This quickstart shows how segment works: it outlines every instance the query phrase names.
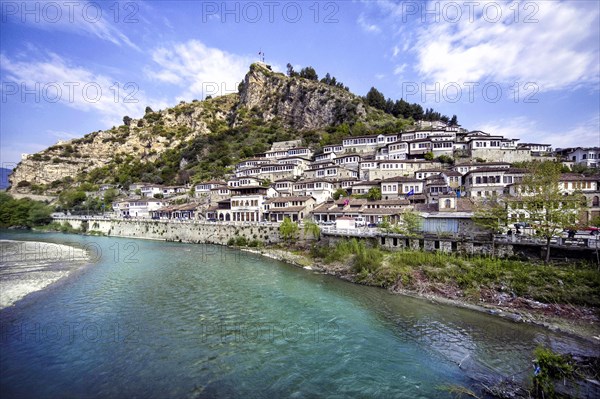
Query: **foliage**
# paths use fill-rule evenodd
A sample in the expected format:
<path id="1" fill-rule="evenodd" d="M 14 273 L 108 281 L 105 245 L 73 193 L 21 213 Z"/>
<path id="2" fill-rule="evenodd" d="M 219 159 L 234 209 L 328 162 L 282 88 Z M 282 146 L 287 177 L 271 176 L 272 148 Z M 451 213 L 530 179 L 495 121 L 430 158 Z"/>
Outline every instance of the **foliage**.
<path id="1" fill-rule="evenodd" d="M 422 218 L 415 212 L 411 210 L 405 210 L 401 216 L 402 224 L 402 228 L 405 234 L 409 236 L 413 236 L 420 232 L 422 228 Z"/>
<path id="2" fill-rule="evenodd" d="M 432 161 L 434 159 L 434 155 L 433 152 L 430 151 L 424 154 L 424 159 L 428 161 Z"/>
<path id="3" fill-rule="evenodd" d="M 60 206 L 64 209 L 71 209 L 83 204 L 87 197 L 84 191 L 76 189 L 71 189 L 61 192 L 58 199 Z"/>
<path id="4" fill-rule="evenodd" d="M 279 233 L 281 237 L 282 237 L 284 241 L 289 241 L 296 237 L 299 229 L 298 224 L 292 221 L 289 217 L 285 217 L 283 222 L 279 225 Z"/>
<path id="5" fill-rule="evenodd" d="M 321 230 L 318 224 L 313 221 L 312 219 L 308 218 L 304 220 L 304 237 L 308 234 L 312 235 L 315 239 L 319 240 L 321 235 Z"/>
<path id="6" fill-rule="evenodd" d="M 550 398 L 557 398 L 561 397 L 556 394 L 554 387 L 555 383 L 574 379 L 576 372 L 573 362 L 572 356 L 568 355 L 563 355 L 556 353 L 549 349 L 539 345 L 534 351 L 535 363 L 539 366 L 540 370 L 538 374 L 533 376 L 534 390 L 535 397 Z"/>
<path id="7" fill-rule="evenodd" d="M 366 197 L 369 200 L 375 201 L 383 199 L 382 198 L 382 196 L 380 188 L 376 187 L 373 187 L 367 192 Z"/>
<path id="8" fill-rule="evenodd" d="M 542 162 L 534 162 L 528 165 L 528 172 L 521 184 L 517 186 L 518 195 L 484 203 L 476 210 L 476 220 L 488 219 L 493 224 L 498 223 L 499 227 L 509 222 L 526 222 L 533 226 L 535 235 L 546 240 L 546 263 L 550 258 L 550 242 L 552 238 L 567 228 L 577 225 L 579 217 L 585 203 L 580 195 L 566 195 L 560 190 L 561 164 L 553 161 L 546 161 Z"/>
<path id="9" fill-rule="evenodd" d="M 435 159 L 441 163 L 445 164 L 452 165 L 454 164 L 454 160 L 451 156 L 445 155 L 440 155 Z"/>
<path id="10" fill-rule="evenodd" d="M 365 98 L 366 102 L 368 105 L 381 110 L 385 110 L 386 106 L 386 101 L 384 95 L 380 92 L 374 87 L 371 87 Z"/>
<path id="11" fill-rule="evenodd" d="M 114 189 L 109 189 L 104 192 L 104 202 L 107 207 L 111 205 L 117 197 L 119 193 L 118 190 Z"/>
<path id="12" fill-rule="evenodd" d="M 475 210 L 473 219 L 475 223 L 483 228 L 491 231 L 495 233 L 501 233 L 506 227 L 509 221 L 509 215 L 507 210 L 508 204 L 506 203 L 506 199 L 501 199 L 497 197 L 493 197 L 491 198 L 487 198 L 478 204 Z"/>
<path id="13" fill-rule="evenodd" d="M 234 246 L 243 247 L 248 246 L 248 240 L 243 236 L 237 236 L 233 237 L 232 237 L 228 240 L 227 245 L 230 246 Z"/>
<path id="14" fill-rule="evenodd" d="M 20 226 L 31 227 L 47 224 L 51 222 L 51 217 L 52 209 L 48 206 L 41 202 L 34 201 L 28 198 L 16 199 L 4 192 L 0 192 L 0 227 Z"/>
<path id="15" fill-rule="evenodd" d="M 308 67 L 302 68 L 299 74 L 300 77 L 308 79 L 317 81 L 318 80 L 318 76 L 314 68 L 313 68 L 309 66 Z"/>
<path id="16" fill-rule="evenodd" d="M 348 192 L 344 189 L 343 188 L 339 188 L 332 194 L 332 198 L 335 200 L 337 200 L 341 197 L 346 197 L 348 196 Z"/>
<path id="17" fill-rule="evenodd" d="M 476 257 L 468 258 L 440 252 L 435 253 L 411 250 L 385 253 L 381 267 L 368 275 L 364 275 L 358 281 L 388 288 L 400 283 L 402 287 L 410 289 L 420 289 L 421 284 L 456 286 L 466 294 L 471 293 L 470 298 L 479 302 L 480 292 L 498 291 L 547 303 L 558 303 L 600 307 L 600 276 L 593 267 L 573 264 L 559 265 L 550 265 L 506 259 L 494 259 L 487 257 Z M 329 253 L 333 256 L 339 256 L 337 248 Z"/>

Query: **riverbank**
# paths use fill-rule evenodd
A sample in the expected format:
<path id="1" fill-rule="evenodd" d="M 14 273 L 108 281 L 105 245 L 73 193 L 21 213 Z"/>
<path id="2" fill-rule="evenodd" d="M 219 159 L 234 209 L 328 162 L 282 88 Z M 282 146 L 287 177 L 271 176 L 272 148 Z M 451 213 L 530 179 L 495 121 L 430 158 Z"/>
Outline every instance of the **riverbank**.
<path id="1" fill-rule="evenodd" d="M 334 276 L 353 283 L 384 288 L 393 293 L 427 300 L 433 303 L 444 304 L 486 313 L 516 322 L 521 322 L 541 326 L 550 330 L 567 334 L 600 344 L 600 313 L 597 307 L 556 303 L 548 303 L 515 294 L 509 287 L 500 286 L 496 289 L 488 288 L 478 290 L 474 288 L 461 288 L 455 280 L 435 281 L 429 278 L 420 267 L 404 267 L 401 273 L 391 272 L 388 257 L 395 254 L 386 254 L 380 261 L 383 267 L 378 268 L 378 274 L 363 267 L 358 271 L 356 265 L 356 255 L 347 256 L 346 259 L 327 262 L 327 258 L 331 258 L 336 248 L 323 248 L 329 255 L 321 256 L 313 250 L 298 248 L 293 250 L 271 247 L 258 249 L 239 248 L 244 251 L 258 254 L 285 262 L 309 270 L 313 270 Z M 371 258 L 379 255 L 368 254 Z M 597 292 L 591 295 L 598 296 Z M 441 261 L 447 260 L 442 257 Z"/>
<path id="2" fill-rule="evenodd" d="M 66 245 L 45 242 L 29 241 L 0 240 L 0 309 L 11 306 L 32 293 L 40 291 L 55 283 L 66 278 L 73 272 L 79 269 L 89 261 L 89 256 L 84 249 Z"/>

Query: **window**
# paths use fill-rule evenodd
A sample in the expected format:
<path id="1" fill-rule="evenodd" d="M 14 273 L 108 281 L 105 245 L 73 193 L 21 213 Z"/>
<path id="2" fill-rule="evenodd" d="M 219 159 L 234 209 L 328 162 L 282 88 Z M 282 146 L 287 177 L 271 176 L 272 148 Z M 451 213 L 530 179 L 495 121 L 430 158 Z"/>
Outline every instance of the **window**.
<path id="1" fill-rule="evenodd" d="M 452 206 L 452 201 L 449 199 L 447 199 L 446 198 L 444 207 L 447 208 L 451 208 Z"/>
<path id="2" fill-rule="evenodd" d="M 592 200 L 592 205 L 593 207 L 597 207 L 600 206 L 600 197 L 598 196 L 594 196 Z"/>

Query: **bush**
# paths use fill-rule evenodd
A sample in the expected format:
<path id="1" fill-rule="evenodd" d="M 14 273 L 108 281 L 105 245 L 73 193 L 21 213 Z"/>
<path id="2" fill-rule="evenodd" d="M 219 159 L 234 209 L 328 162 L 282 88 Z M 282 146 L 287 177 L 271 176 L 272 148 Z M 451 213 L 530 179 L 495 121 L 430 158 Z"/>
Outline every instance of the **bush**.
<path id="1" fill-rule="evenodd" d="M 261 241 L 256 239 L 253 240 L 252 240 L 248 243 L 248 247 L 254 247 L 252 248 L 261 247 L 263 245 Z"/>
<path id="2" fill-rule="evenodd" d="M 235 245 L 241 247 L 249 245 L 247 239 L 243 236 L 237 236 L 235 240 Z"/>
<path id="3" fill-rule="evenodd" d="M 539 371 L 534 375 L 533 379 L 535 392 L 536 397 L 543 397 L 554 398 L 563 396 L 556 396 L 554 387 L 555 383 L 574 379 L 575 373 L 572 356 L 568 355 L 561 355 L 552 351 L 553 350 L 540 346 L 534 350 L 535 362 L 539 367 Z"/>

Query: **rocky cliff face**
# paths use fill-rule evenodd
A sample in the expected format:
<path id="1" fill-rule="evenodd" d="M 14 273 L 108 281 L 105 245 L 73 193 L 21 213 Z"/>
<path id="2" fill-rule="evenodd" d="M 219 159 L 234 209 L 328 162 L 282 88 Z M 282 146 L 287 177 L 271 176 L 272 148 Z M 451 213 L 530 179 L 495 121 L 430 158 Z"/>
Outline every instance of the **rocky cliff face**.
<path id="1" fill-rule="evenodd" d="M 350 123 L 366 120 L 367 111 L 362 101 L 356 96 L 341 88 L 330 86 L 298 77 L 290 78 L 280 73 L 274 73 L 263 64 L 253 64 L 249 72 L 245 77 L 240 93 L 240 102 L 236 110 L 234 125 L 243 123 L 240 116 L 246 110 L 256 110 L 266 122 L 275 118 L 279 119 L 285 127 L 297 130 L 310 130 L 338 124 L 345 122 Z"/>
<path id="2" fill-rule="evenodd" d="M 181 148 L 198 137 L 230 128 L 256 126 L 257 120 L 261 123 L 274 123 L 290 132 L 313 130 L 343 123 L 353 123 L 366 120 L 367 114 L 373 110 L 365 106 L 360 98 L 342 89 L 297 77 L 292 78 L 272 71 L 265 64 L 252 64 L 240 88 L 240 92 L 200 102 L 184 103 L 162 111 L 148 111 L 142 119 L 130 119 L 127 124 L 107 130 L 90 133 L 81 138 L 59 143 L 21 161 L 10 177 L 11 191 L 55 194 L 67 184 L 71 184 L 79 174 L 103 167 L 111 168 L 133 158 L 142 162 L 154 162 L 168 149 Z M 202 158 L 205 154 L 199 152 L 195 157 Z"/>

